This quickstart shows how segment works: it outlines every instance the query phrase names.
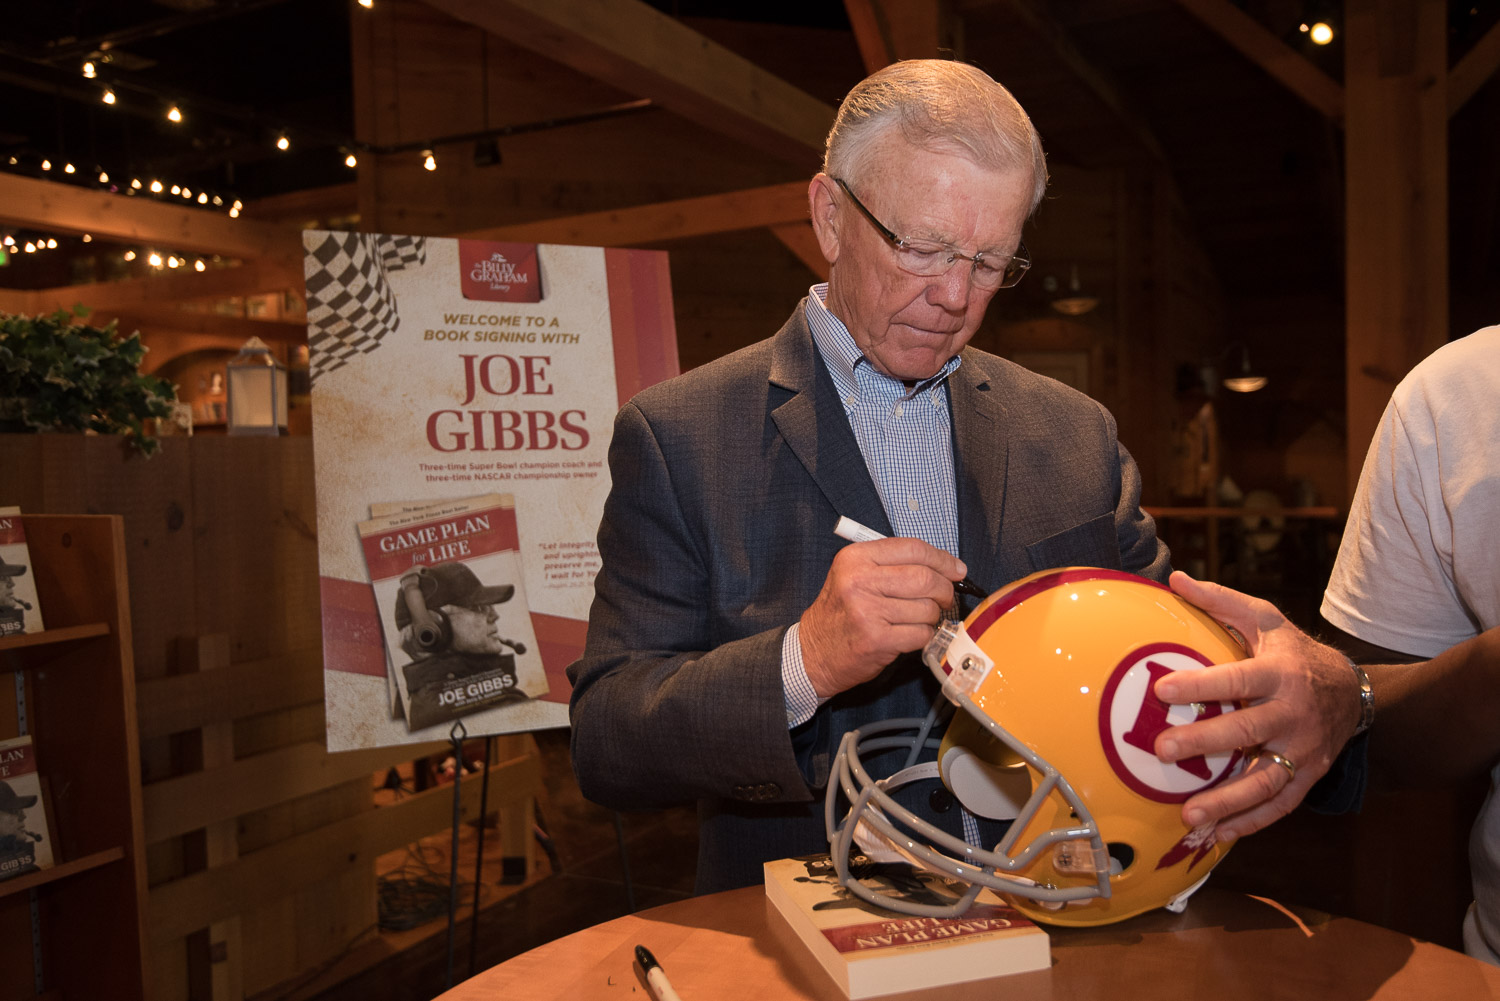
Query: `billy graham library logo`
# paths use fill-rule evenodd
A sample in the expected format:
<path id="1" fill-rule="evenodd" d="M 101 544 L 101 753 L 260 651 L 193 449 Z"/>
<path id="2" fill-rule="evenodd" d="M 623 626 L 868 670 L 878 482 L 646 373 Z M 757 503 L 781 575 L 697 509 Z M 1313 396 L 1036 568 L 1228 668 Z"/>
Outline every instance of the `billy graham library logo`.
<path id="1" fill-rule="evenodd" d="M 542 299 L 537 245 L 531 244 L 459 239 L 459 261 L 462 296 L 470 300 L 535 303 Z"/>

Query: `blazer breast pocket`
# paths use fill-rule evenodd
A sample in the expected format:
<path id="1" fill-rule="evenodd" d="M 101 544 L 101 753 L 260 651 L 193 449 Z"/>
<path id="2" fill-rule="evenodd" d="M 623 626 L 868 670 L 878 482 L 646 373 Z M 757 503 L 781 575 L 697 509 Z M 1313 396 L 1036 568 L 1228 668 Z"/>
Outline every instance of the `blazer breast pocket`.
<path id="1" fill-rule="evenodd" d="M 1029 544 L 1025 548 L 1034 571 L 1067 566 L 1091 566 L 1119 570 L 1121 565 L 1113 513 L 1105 514 Z"/>

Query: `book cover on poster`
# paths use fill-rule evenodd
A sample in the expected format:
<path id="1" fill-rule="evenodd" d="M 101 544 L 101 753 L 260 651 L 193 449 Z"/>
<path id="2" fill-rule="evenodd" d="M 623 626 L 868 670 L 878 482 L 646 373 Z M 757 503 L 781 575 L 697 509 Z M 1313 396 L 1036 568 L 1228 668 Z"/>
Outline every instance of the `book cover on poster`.
<path id="1" fill-rule="evenodd" d="M 526 728 L 528 719 L 547 709 L 536 702 L 548 693 L 548 682 L 536 650 L 520 566 L 513 497 L 490 494 L 373 518 L 358 526 L 387 644 L 396 697 L 392 714 L 405 721 L 412 741 L 443 739 L 460 719 L 466 732 L 483 733 Z"/>
<path id="2" fill-rule="evenodd" d="M 528 710 L 463 715 L 464 729 L 473 736 L 567 725 L 567 665 L 581 654 L 597 562 L 596 531 L 609 485 L 607 454 L 615 413 L 637 391 L 678 373 L 667 258 L 664 252 L 324 231 L 304 231 L 327 736 L 330 751 L 402 744 L 432 730 L 403 715 L 421 701 L 400 689 L 407 657 L 388 642 L 385 616 L 394 615 L 377 597 L 359 525 L 395 513 L 382 505 L 456 502 L 493 492 L 510 497 L 515 525 L 516 596 L 496 607 L 506 614 L 524 608 L 535 640 L 513 655 L 519 679 L 526 659 L 541 670 L 546 684 L 526 685 Z"/>
<path id="3" fill-rule="evenodd" d="M 0 880 L 6 880 L 53 866 L 54 860 L 39 775 L 31 736 L 22 736 L 0 742 Z"/>
<path id="4" fill-rule="evenodd" d="M 0 512 L 0 636 L 41 632 L 44 628 L 42 614 L 36 588 L 34 570 L 25 537 L 24 520 L 15 508 L 7 508 Z"/>
<path id="5" fill-rule="evenodd" d="M 926 918 L 878 908 L 849 893 L 839 882 L 827 853 L 764 863 L 766 898 L 849 999 L 865 998 L 1047 968 L 1050 964 L 1050 941 L 1045 931 L 985 889 L 966 913 L 958 918 Z M 858 855 L 850 859 L 852 870 L 864 884 L 880 894 L 927 904 L 948 904 L 965 886 L 946 883 L 934 873 L 903 863 L 875 863 Z"/>

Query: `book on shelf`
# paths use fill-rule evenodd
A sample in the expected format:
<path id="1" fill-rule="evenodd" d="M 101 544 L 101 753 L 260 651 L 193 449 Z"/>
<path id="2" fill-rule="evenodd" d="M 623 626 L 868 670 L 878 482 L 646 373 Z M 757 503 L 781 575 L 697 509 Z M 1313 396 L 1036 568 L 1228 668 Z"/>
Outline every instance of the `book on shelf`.
<path id="1" fill-rule="evenodd" d="M 54 862 L 43 795 L 31 736 L 22 736 L 0 742 L 0 880 L 6 880 L 52 866 Z"/>
<path id="2" fill-rule="evenodd" d="M 510 495 L 488 494 L 378 516 L 359 524 L 359 532 L 386 641 L 388 670 L 393 677 L 392 717 L 407 721 L 402 742 L 442 739 L 459 720 L 471 737 L 529 729 L 536 725 L 536 700 L 549 690 L 523 590 L 514 502 Z"/>
<path id="3" fill-rule="evenodd" d="M 23 519 L 16 508 L 0 509 L 0 636 L 41 632 L 44 628 L 31 559 L 26 541 Z"/>
<path id="4" fill-rule="evenodd" d="M 879 908 L 853 895 L 841 885 L 827 853 L 765 862 L 764 871 L 767 899 L 850 1000 L 1048 968 L 1050 964 L 1050 942 L 1046 932 L 985 889 L 967 912 L 957 918 L 927 918 Z M 851 858 L 851 871 L 865 885 L 881 895 L 926 904 L 947 904 L 966 887 L 906 863 L 875 863 L 858 854 Z"/>

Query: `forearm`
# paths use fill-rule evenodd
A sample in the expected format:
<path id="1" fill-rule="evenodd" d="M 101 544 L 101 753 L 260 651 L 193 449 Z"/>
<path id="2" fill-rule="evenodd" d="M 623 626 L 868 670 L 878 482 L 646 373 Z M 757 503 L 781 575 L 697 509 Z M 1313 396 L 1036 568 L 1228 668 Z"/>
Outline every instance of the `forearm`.
<path id="1" fill-rule="evenodd" d="M 1409 664 L 1372 665 L 1367 667 L 1377 706 L 1376 725 L 1370 730 L 1369 751 L 1373 777 L 1388 785 L 1457 781 L 1487 771 L 1500 757 L 1500 643 L 1500 629 L 1496 627 L 1427 661 Z"/>

